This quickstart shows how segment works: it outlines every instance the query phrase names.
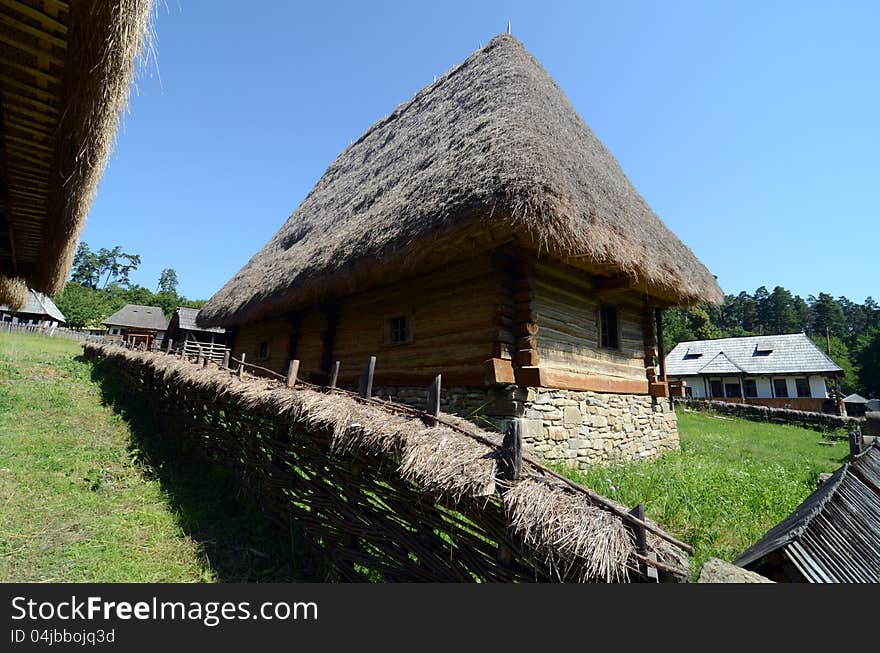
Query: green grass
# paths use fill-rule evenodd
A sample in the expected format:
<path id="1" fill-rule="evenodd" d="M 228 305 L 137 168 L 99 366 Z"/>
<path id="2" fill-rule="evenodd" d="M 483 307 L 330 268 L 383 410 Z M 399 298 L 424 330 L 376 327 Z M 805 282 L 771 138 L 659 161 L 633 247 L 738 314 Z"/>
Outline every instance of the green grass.
<path id="1" fill-rule="evenodd" d="M 693 545 L 696 551 L 693 562 L 695 573 L 709 556 L 731 561 L 790 513 L 817 487 L 819 474 L 837 469 L 849 456 L 846 441 L 836 440 L 832 446 L 818 444 L 826 439 L 818 432 L 792 426 L 762 423 L 703 413 L 678 411 L 681 452 L 672 452 L 654 461 L 599 467 L 579 472 L 569 468 L 559 469 L 570 477 L 629 506 L 644 502 L 647 515 L 660 523 L 668 532 Z"/>
<path id="2" fill-rule="evenodd" d="M 100 377 L 97 369 L 81 358 L 77 342 L 40 336 L 0 334 L 0 581 L 113 582 L 170 582 L 288 580 L 295 574 L 285 566 L 282 548 L 264 518 L 235 500 L 235 485 L 229 475 L 198 463 L 157 436 L 134 405 L 121 410 L 110 395 L 120 387 L 113 379 Z"/>

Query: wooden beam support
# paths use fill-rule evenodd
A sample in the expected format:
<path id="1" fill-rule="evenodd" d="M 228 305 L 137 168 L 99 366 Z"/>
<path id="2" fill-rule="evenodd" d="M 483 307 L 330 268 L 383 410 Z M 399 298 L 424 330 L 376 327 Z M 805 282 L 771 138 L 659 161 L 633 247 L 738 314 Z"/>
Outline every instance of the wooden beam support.
<path id="1" fill-rule="evenodd" d="M 625 276 L 618 276 L 616 277 L 594 277 L 592 280 L 592 289 L 597 292 L 623 291 L 631 289 L 631 280 Z"/>
<path id="2" fill-rule="evenodd" d="M 649 395 L 649 388 L 647 379 L 641 380 L 624 379 L 611 377 L 568 372 L 537 366 L 533 367 L 522 367 L 515 370 L 516 383 L 521 386 L 532 387 L 541 387 L 580 391 L 588 391 L 627 394 Z"/>
<path id="3" fill-rule="evenodd" d="M 331 389 L 336 388 L 337 385 L 341 362 L 337 360 L 335 362 L 331 372 L 329 386 Z"/>
<path id="4" fill-rule="evenodd" d="M 665 382 L 666 380 L 666 369 L 664 345 L 663 320 L 663 309 L 659 307 L 655 307 L 655 313 L 656 329 L 657 351 L 658 363 L 660 371 L 659 380 Z"/>

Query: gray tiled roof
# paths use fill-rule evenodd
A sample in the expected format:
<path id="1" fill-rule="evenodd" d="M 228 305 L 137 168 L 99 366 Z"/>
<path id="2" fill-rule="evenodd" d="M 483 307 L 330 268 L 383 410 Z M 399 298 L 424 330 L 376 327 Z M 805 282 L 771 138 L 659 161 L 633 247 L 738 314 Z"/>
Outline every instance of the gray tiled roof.
<path id="1" fill-rule="evenodd" d="M 705 374 L 733 373 L 737 375 L 741 371 L 747 374 L 824 373 L 843 371 L 803 333 L 771 336 L 756 336 L 685 342 L 680 343 L 666 356 L 666 372 L 668 376 L 681 376 Z M 757 355 L 770 350 L 769 355 Z"/>
<path id="2" fill-rule="evenodd" d="M 179 318 L 179 328 L 183 330 L 188 330 L 224 334 L 225 329 L 221 327 L 202 327 L 197 324 L 198 309 L 186 307 L 178 307 L 176 311 Z"/>
<path id="3" fill-rule="evenodd" d="M 28 294 L 28 298 L 24 307 L 16 311 L 11 310 L 7 305 L 0 305 L 0 311 L 11 313 L 22 313 L 40 315 L 47 315 L 57 321 L 66 323 L 66 319 L 62 312 L 59 310 L 50 297 L 31 289 Z"/>
<path id="4" fill-rule="evenodd" d="M 108 326 L 134 327 L 162 331 L 166 330 L 168 325 L 163 312 L 159 307 L 128 304 L 101 322 Z"/>

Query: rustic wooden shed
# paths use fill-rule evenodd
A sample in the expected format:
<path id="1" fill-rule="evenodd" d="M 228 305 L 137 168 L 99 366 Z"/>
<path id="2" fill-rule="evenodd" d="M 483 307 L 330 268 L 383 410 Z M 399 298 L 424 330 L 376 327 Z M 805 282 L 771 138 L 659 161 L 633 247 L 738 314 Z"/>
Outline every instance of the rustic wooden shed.
<path id="1" fill-rule="evenodd" d="M 168 324 L 167 337 L 178 343 L 193 341 L 200 343 L 225 345 L 226 341 L 226 330 L 221 327 L 204 327 L 197 324 L 199 309 L 186 307 L 177 307 Z"/>
<path id="2" fill-rule="evenodd" d="M 150 348 L 155 340 L 163 340 L 168 327 L 168 323 L 160 307 L 128 304 L 101 322 L 108 327 L 108 334 L 112 336 L 121 336 L 124 341 L 136 346 L 143 345 L 146 349 Z"/>
<path id="3" fill-rule="evenodd" d="M 260 365 L 282 372 L 290 358 L 299 358 L 301 374 L 320 383 L 337 360 L 341 362 L 340 382 L 353 384 L 369 356 L 377 355 L 376 382 L 380 393 L 415 403 L 423 401 L 421 387 L 442 372 L 445 410 L 500 423 L 515 417 L 526 419 L 526 442 L 546 457 L 576 459 L 585 464 L 599 458 L 649 456 L 677 443 L 674 412 L 655 398 L 669 394 L 662 374 L 662 310 L 668 306 L 720 301 L 722 294 L 714 277 L 653 212 L 548 74 L 515 38 L 502 34 L 374 125 L 341 154 L 275 236 L 200 310 L 199 323 L 234 329 L 233 351 Z"/>
<path id="4" fill-rule="evenodd" d="M 126 104 L 137 53 L 145 42 L 153 0 L 0 0 L 0 201 L 0 302 L 19 309 L 27 300 L 28 287 L 51 296 L 61 290 L 69 272 L 76 244 L 115 137 L 119 115 Z"/>

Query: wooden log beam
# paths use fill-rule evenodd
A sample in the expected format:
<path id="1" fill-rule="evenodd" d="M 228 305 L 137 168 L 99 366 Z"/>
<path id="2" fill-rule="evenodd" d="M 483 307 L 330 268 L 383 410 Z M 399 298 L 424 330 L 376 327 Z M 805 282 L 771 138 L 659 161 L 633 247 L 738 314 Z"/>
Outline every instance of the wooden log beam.
<path id="1" fill-rule="evenodd" d="M 629 290 L 631 287 L 631 282 L 629 278 L 625 276 L 618 276 L 616 277 L 594 277 L 591 282 L 593 290 L 597 292 L 605 292 Z"/>

